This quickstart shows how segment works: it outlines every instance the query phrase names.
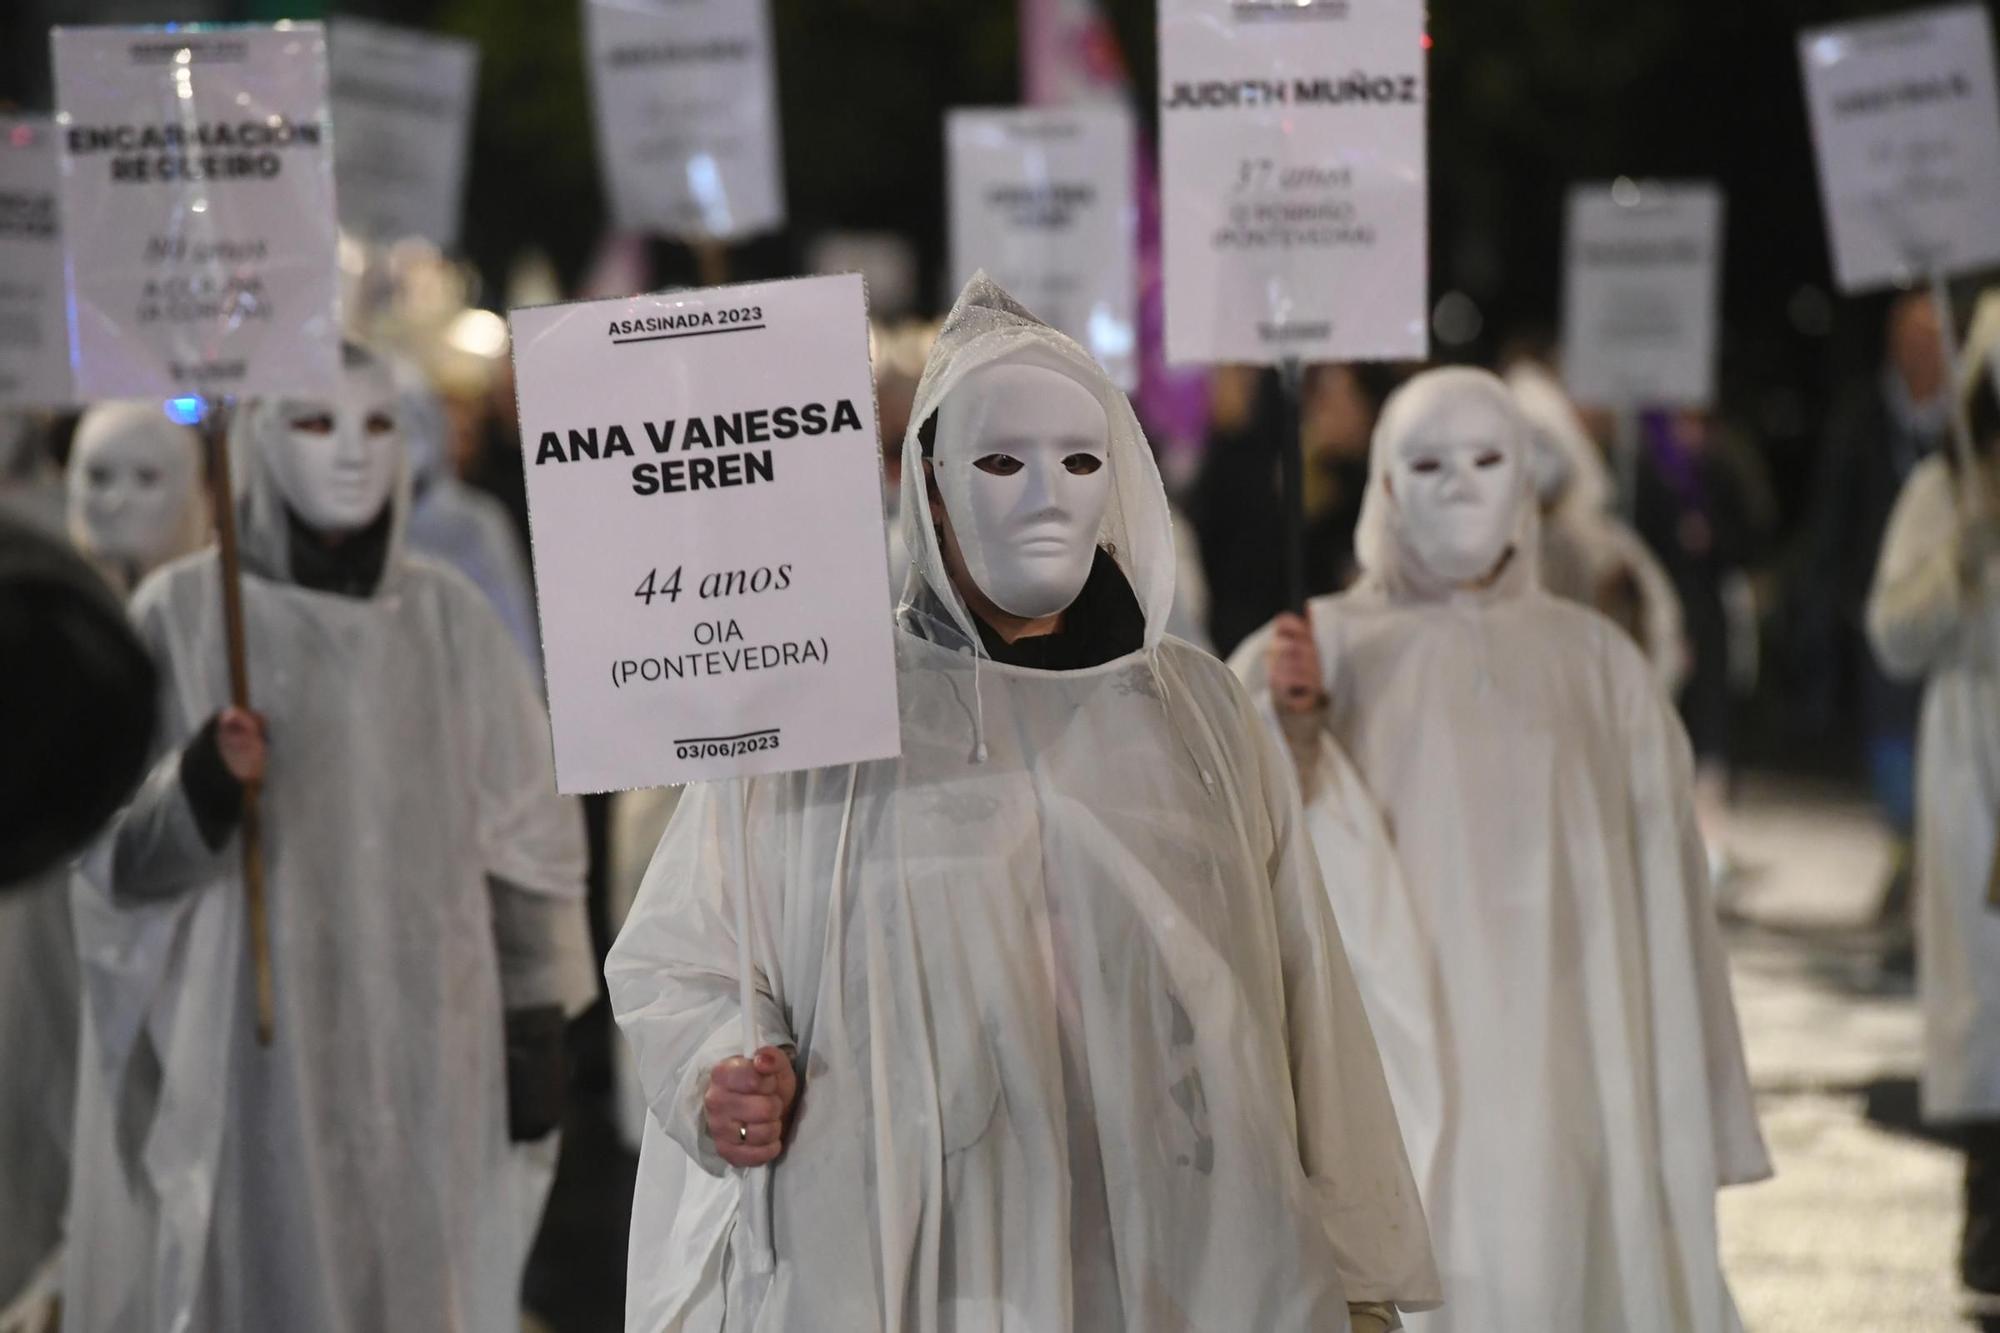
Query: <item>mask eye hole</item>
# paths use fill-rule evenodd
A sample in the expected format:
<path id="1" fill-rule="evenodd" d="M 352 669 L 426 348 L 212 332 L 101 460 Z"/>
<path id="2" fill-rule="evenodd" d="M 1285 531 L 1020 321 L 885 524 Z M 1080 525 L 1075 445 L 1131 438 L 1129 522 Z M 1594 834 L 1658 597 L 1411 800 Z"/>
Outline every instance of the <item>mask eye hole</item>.
<path id="1" fill-rule="evenodd" d="M 1090 476 L 1100 471 L 1104 464 L 1104 460 L 1096 455 L 1085 453 L 1068 455 L 1063 461 L 1063 467 L 1073 476 Z"/>
<path id="2" fill-rule="evenodd" d="M 996 453 L 984 456 L 974 461 L 974 467 L 991 475 L 1002 477 L 1010 477 L 1016 475 L 1023 470 L 1024 465 L 1019 459 L 1009 455 Z"/>
<path id="3" fill-rule="evenodd" d="M 331 435 L 335 426 L 333 414 L 325 412 L 309 412 L 293 416 L 289 422 L 289 427 L 294 433 L 319 436 Z"/>
<path id="4" fill-rule="evenodd" d="M 394 430 L 395 424 L 393 417 L 385 411 L 377 411 L 370 414 L 366 420 L 365 431 L 369 436 L 378 436 L 386 434 Z"/>
<path id="5" fill-rule="evenodd" d="M 135 473 L 135 478 L 140 487 L 147 489 L 152 489 L 158 486 L 161 479 L 161 475 L 158 469 L 153 467 L 139 467 Z"/>
<path id="6" fill-rule="evenodd" d="M 1424 457 L 1412 461 L 1409 466 L 1411 471 L 1418 475 L 1430 475 L 1440 472 L 1443 466 L 1441 460 L 1434 457 Z"/>
<path id="7" fill-rule="evenodd" d="M 113 478 L 113 472 L 111 468 L 102 464 L 90 464 L 86 472 L 87 480 L 92 487 L 101 489 L 109 486 Z"/>
<path id="8" fill-rule="evenodd" d="M 1505 455 L 1498 449 L 1489 449 L 1481 452 L 1475 460 L 1475 466 L 1482 470 L 1488 470 L 1501 466 L 1505 461 Z"/>

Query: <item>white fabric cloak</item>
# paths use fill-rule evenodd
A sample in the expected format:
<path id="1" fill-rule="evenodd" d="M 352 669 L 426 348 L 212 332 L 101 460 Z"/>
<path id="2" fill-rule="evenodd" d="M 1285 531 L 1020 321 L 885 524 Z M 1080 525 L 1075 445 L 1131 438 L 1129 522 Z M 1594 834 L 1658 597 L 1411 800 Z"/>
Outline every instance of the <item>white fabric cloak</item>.
<path id="1" fill-rule="evenodd" d="M 1636 531 L 1615 510 L 1616 484 L 1600 450 L 1590 438 L 1561 384 L 1547 370 L 1525 361 L 1509 371 L 1506 382 L 1536 438 L 1537 447 L 1552 450 L 1563 463 L 1568 478 L 1553 510 L 1541 522 L 1542 585 L 1553 596 L 1595 607 L 1606 584 L 1629 577 L 1638 595 L 1638 643 L 1668 696 L 1676 694 L 1690 672 L 1691 660 L 1680 600 L 1669 575 Z"/>
<path id="2" fill-rule="evenodd" d="M 1214 1333 L 1344 1331 L 1349 1301 L 1435 1302 L 1435 1270 L 1376 1051 L 1302 827 L 1292 779 L 1225 667 L 1162 633 L 1174 586 L 1164 494 L 1129 406 L 1078 347 L 1035 320 L 981 276 L 970 285 L 942 331 L 913 412 L 903 510 L 916 568 L 897 635 L 903 757 L 688 792 L 607 966 L 615 1011 L 635 1050 L 651 1108 L 634 1217 L 628 1329 L 951 1333 Z M 1057 352 L 1100 397 L 1110 422 L 1114 497 L 1104 534 L 1147 615 L 1143 649 L 1093 669 L 1055 674 L 992 663 L 942 571 L 914 431 L 965 373 L 1027 345 Z M 787 1154 L 768 1173 L 775 1271 L 757 1275 L 736 1217 L 738 1195 L 702 1125 L 701 1099 L 712 1065 L 738 1049 L 735 893 L 752 894 L 757 1022 L 765 1042 L 796 1047 L 802 1090 Z M 728 882 L 723 838 L 747 841 L 747 883 Z"/>
<path id="3" fill-rule="evenodd" d="M 499 500 L 465 483 L 453 472 L 446 438 L 449 427 L 443 400 L 414 363 L 396 362 L 399 410 L 412 473 L 413 500 L 407 535 L 409 549 L 454 568 L 483 593 L 530 664 L 530 676 L 539 691 L 542 677 L 540 631 L 527 559 L 516 527 Z"/>
<path id="4" fill-rule="evenodd" d="M 1335 911 L 1362 972 L 1444 1279 L 1444 1309 L 1408 1321 L 1423 1333 L 1730 1333 L 1741 1327 L 1719 1266 L 1714 1211 L 1716 1187 L 1768 1175 L 1693 812 L 1689 745 L 1644 659 L 1611 621 L 1542 592 L 1536 571 L 1537 517 L 1524 465 L 1513 553 L 1497 583 L 1480 593 L 1438 588 L 1415 561 L 1385 477 L 1397 442 L 1378 429 L 1359 541 L 1365 576 L 1350 593 L 1315 600 L 1309 608 L 1329 699 L 1309 821 L 1330 868 L 1367 851 L 1368 817 L 1346 767 L 1349 758 L 1378 805 L 1402 875 L 1327 875 Z M 1240 648 L 1232 663 L 1273 719 L 1265 669 L 1269 628 Z M 1351 830 L 1347 845 L 1323 841 L 1328 827 Z M 1525 448 L 1523 425 L 1505 447 Z"/>
<path id="5" fill-rule="evenodd" d="M 271 752 L 262 805 L 277 1031 L 269 1049 L 257 1045 L 238 837 L 212 853 L 199 836 L 177 775 L 180 748 L 228 698 L 216 554 L 207 551 L 161 570 L 138 590 L 134 617 L 162 672 L 161 763 L 85 864 L 75 896 L 86 1010 L 64 1328 L 88 1333 L 515 1333 L 520 1275 L 545 1179 L 508 1140 L 502 1033 L 505 1009 L 561 1004 L 574 1012 L 591 998 L 580 813 L 554 791 L 546 721 L 520 654 L 478 591 L 456 574 L 401 553 L 408 480 L 397 487 L 394 532 L 381 585 L 366 599 L 308 591 L 289 580 L 285 511 L 262 453 L 237 441 L 251 699 L 269 720 Z"/>
<path id="6" fill-rule="evenodd" d="M 0 1051 L 4 1051 L 9 1073 L 0 1083 L 0 1310 L 16 1296 L 59 1247 L 70 1164 L 76 1069 L 79 982 L 65 863 L 0 893 Z"/>
<path id="7" fill-rule="evenodd" d="M 46 1264 L 57 1269 L 70 1170 L 79 1031 L 79 973 L 69 891 L 71 865 L 67 862 L 0 897 L 0 1048 L 14 1073 L 0 1082 L 0 1228 L 0 1310 Z M 208 503 L 198 481 L 181 499 L 171 556 L 177 558 L 202 546 L 209 529 Z M 75 504 L 77 456 L 71 456 L 69 538 L 122 597 L 130 593 L 122 574 L 90 550 Z"/>

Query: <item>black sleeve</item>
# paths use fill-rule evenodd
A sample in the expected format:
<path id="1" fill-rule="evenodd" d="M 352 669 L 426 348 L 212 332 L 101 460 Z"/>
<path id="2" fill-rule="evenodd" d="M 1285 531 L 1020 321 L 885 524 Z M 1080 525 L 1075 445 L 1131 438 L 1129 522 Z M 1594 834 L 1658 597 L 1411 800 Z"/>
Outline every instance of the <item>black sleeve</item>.
<path id="1" fill-rule="evenodd" d="M 226 767 L 219 748 L 217 719 L 212 716 L 182 751 L 179 770 L 180 782 L 202 838 L 211 851 L 220 850 L 242 818 L 244 787 Z"/>

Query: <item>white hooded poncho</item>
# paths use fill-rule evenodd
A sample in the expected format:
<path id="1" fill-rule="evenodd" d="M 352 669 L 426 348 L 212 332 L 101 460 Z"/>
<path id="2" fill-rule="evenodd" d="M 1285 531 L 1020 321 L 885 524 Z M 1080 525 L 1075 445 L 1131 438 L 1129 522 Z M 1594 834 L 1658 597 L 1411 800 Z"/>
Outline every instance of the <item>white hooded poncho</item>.
<path id="1" fill-rule="evenodd" d="M 1677 694 L 1691 667 L 1681 602 L 1669 575 L 1636 531 L 1615 512 L 1615 482 L 1597 445 L 1591 440 L 1561 384 L 1543 368 L 1526 361 L 1509 371 L 1506 382 L 1533 433 L 1536 449 L 1552 455 L 1548 467 L 1563 474 L 1554 508 L 1543 518 L 1541 540 L 1543 586 L 1554 596 L 1595 607 L 1606 584 L 1629 577 L 1638 594 L 1638 642 L 1668 695 Z"/>
<path id="2" fill-rule="evenodd" d="M 1961 481 L 1948 457 L 1938 453 L 1919 464 L 1905 485 L 1889 522 L 1867 610 L 1868 634 L 1884 671 L 1900 679 L 1926 679 L 1919 742 L 1917 857 L 1919 984 L 1925 1019 L 1922 1101 L 1926 1117 L 1941 1121 L 2000 1121 L 2000 912 L 1989 902 L 2000 852 L 2000 560 L 1989 561 L 1979 582 L 1967 581 L 1960 554 L 1965 531 Z M 2000 296 L 1989 294 L 1980 304 L 1964 362 L 1962 398 L 1987 375 L 2000 390 Z M 1988 459 L 1988 496 L 2000 502 L 2000 471 Z"/>
<path id="3" fill-rule="evenodd" d="M 1423 1333 L 1714 1333 L 1741 1327 L 1716 1257 L 1715 1188 L 1768 1175 L 1693 813 L 1689 744 L 1643 659 L 1610 621 L 1540 590 L 1531 470 L 1522 465 L 1513 555 L 1493 586 L 1477 592 L 1439 587 L 1415 560 L 1386 476 L 1403 434 L 1421 423 L 1412 394 L 1486 393 L 1514 418 L 1504 385 L 1484 372 L 1454 370 L 1425 375 L 1392 400 L 1378 427 L 1357 547 L 1366 575 L 1348 594 L 1316 599 L 1309 608 L 1329 699 L 1309 819 L 1331 865 L 1351 858 L 1367 825 L 1346 759 L 1376 798 L 1403 875 L 1327 877 L 1336 913 L 1362 972 L 1444 1279 L 1445 1308 L 1408 1322 Z M 1239 649 L 1234 665 L 1270 714 L 1267 628 Z M 1504 448 L 1528 448 L 1519 418 Z M 1346 830 L 1325 847 L 1323 829 Z"/>
<path id="4" fill-rule="evenodd" d="M 688 792 L 607 967 L 614 1007 L 634 1047 L 651 1107 L 634 1216 L 627 1329 L 933 1333 L 1222 1333 L 1345 1330 L 1348 1301 L 1434 1302 L 1436 1277 L 1380 1065 L 1301 825 L 1293 783 L 1226 668 L 1161 632 L 1173 591 L 1173 550 L 1162 489 L 1130 406 L 1076 344 L 1042 325 L 981 275 L 960 296 L 926 368 L 907 445 L 903 512 L 915 569 L 897 634 L 902 758 Z M 1103 534 L 1147 616 L 1143 649 L 1093 669 L 1058 674 L 992 663 L 942 568 L 915 429 L 974 368 L 1028 347 L 1059 357 L 1106 407 L 1114 488 Z M 734 894 L 752 894 L 758 1025 L 767 1043 L 796 1047 L 802 1090 L 787 1154 L 768 1174 L 775 1271 L 761 1277 L 736 1218 L 737 1192 L 705 1134 L 700 1103 L 711 1068 L 739 1044 Z M 725 880 L 724 837 L 747 840 L 747 884 Z"/>
<path id="5" fill-rule="evenodd" d="M 409 362 L 396 363 L 398 398 L 411 466 L 414 497 L 407 538 L 411 549 L 459 571 L 485 595 L 530 664 L 530 677 L 539 685 L 542 668 L 540 634 L 528 564 L 516 527 L 499 501 L 462 481 L 452 469 L 447 442 L 449 424 L 441 397 L 420 368 Z"/>
<path id="6" fill-rule="evenodd" d="M 0 1083 L 0 1234 L 0 1308 L 5 1308 L 47 1261 L 54 1278 L 71 1162 L 79 1017 L 79 977 L 69 891 L 70 868 L 66 863 L 43 873 L 31 883 L 0 895 L 0 1046 L 13 1073 Z M 163 460 L 162 470 L 176 502 L 171 558 L 196 550 L 206 539 L 210 515 L 198 478 L 199 456 Z M 81 450 L 71 453 L 69 482 L 69 538 L 123 596 L 122 574 L 93 549 L 79 503 Z M 164 449 L 193 446 L 173 437 L 171 427 L 149 440 Z"/>
<path id="7" fill-rule="evenodd" d="M 560 1004 L 574 1011 L 591 998 L 580 812 L 555 794 L 546 721 L 520 654 L 477 590 L 454 573 L 402 554 L 408 478 L 398 485 L 387 561 L 374 595 L 359 599 L 308 590 L 290 581 L 285 507 L 262 449 L 237 440 L 251 700 L 268 719 L 271 750 L 262 813 L 277 1020 L 273 1045 L 257 1045 L 238 836 L 213 853 L 199 836 L 177 776 L 179 750 L 228 698 L 217 559 L 212 550 L 166 567 L 139 588 L 133 614 L 162 674 L 161 762 L 83 868 L 76 899 L 86 1010 L 64 1328 L 79 1333 L 513 1333 L 539 1179 L 508 1141 L 503 1040 L 504 1010 Z"/>
<path id="8" fill-rule="evenodd" d="M 41 1273 L 59 1248 L 70 1167 L 77 1057 L 78 973 L 65 866 L 59 866 L 18 885 L 0 887 L 0 1051 L 4 1051 L 9 1073 L 0 1083 L 0 1310 L 4 1310 Z"/>

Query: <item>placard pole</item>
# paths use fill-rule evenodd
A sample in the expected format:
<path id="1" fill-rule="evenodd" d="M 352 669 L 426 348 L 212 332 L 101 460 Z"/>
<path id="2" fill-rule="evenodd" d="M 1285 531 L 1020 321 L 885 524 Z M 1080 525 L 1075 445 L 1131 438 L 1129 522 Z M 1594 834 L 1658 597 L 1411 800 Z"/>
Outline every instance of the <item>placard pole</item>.
<path id="1" fill-rule="evenodd" d="M 1286 609 L 1303 615 L 1307 600 L 1304 495 L 1304 453 L 1302 399 L 1304 369 L 1298 357 L 1287 357 L 1279 366 L 1282 389 L 1278 431 L 1281 512 Z"/>
<path id="2" fill-rule="evenodd" d="M 1643 444 L 1640 409 L 1630 398 L 1621 399 L 1613 414 L 1613 436 L 1611 445 L 1616 491 L 1615 501 L 1618 512 L 1628 523 L 1636 519 Z"/>
<path id="3" fill-rule="evenodd" d="M 728 244 L 722 240 L 711 238 L 703 238 L 690 243 L 696 259 L 698 280 L 702 287 L 717 287 L 728 284 L 730 268 Z"/>
<path id="4" fill-rule="evenodd" d="M 741 1053 L 746 1060 L 754 1059 L 761 1041 L 755 1009 L 756 997 L 752 935 L 751 886 L 749 881 L 748 832 L 749 780 L 739 779 L 730 782 L 732 796 L 728 804 L 726 826 L 721 833 L 725 880 L 734 890 L 741 1017 Z M 774 1270 L 769 1223 L 763 1205 L 767 1195 L 767 1168 L 760 1167 L 741 1171 L 739 1212 L 748 1242 L 748 1266 L 751 1273 L 764 1274 Z"/>
<path id="5" fill-rule="evenodd" d="M 205 401 L 205 431 L 218 541 L 219 565 L 231 702 L 237 709 L 251 708 L 241 584 L 241 565 L 225 406 L 221 402 Z M 261 782 L 244 784 L 241 830 L 242 866 L 246 897 L 248 932 L 256 990 L 256 1029 L 259 1046 L 269 1047 L 273 1043 L 275 1022 L 274 984 L 268 925 L 261 823 Z"/>
<path id="6" fill-rule="evenodd" d="M 1958 489 L 1962 507 L 1968 515 L 1981 512 L 1983 474 L 1978 466 L 1968 417 L 1959 393 L 1960 355 L 1950 283 L 1943 270 L 1933 265 L 1930 270 L 1930 289 L 1937 313 L 1942 351 L 1945 363 L 1951 443 L 1963 483 Z"/>

